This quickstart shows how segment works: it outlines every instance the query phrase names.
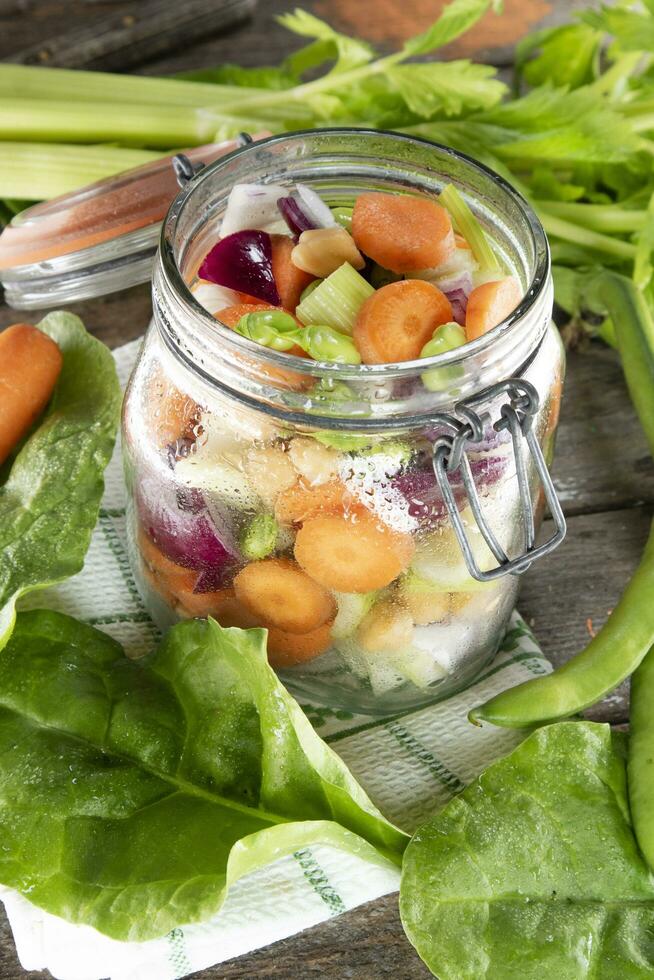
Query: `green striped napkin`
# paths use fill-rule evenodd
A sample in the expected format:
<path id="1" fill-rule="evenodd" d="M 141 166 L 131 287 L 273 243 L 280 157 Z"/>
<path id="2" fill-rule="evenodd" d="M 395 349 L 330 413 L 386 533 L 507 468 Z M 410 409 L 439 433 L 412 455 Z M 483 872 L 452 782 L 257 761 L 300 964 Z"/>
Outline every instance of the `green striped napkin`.
<path id="1" fill-rule="evenodd" d="M 375 867 L 337 849 L 321 846 L 298 851 L 235 883 L 220 913 L 210 921 L 173 930 L 167 937 L 143 943 L 121 943 L 104 937 L 89 927 L 69 924 L 34 907 L 18 893 L 0 888 L 21 962 L 26 970 L 47 970 L 62 980 L 172 980 L 269 944 L 398 888 L 399 874 L 395 868 Z M 476 728 L 466 720 L 469 708 L 507 687 L 550 669 L 526 623 L 514 612 L 500 652 L 473 687 L 447 701 L 397 717 L 377 720 L 314 704 L 302 704 L 317 732 L 335 749 L 386 816 L 410 833 L 495 759 L 509 752 L 521 738 L 519 733 L 490 727 Z M 119 447 L 107 471 L 102 511 L 82 573 L 61 585 L 27 597 L 22 606 L 55 608 L 91 623 L 115 636 L 134 657 L 150 649 L 159 637 L 136 588 L 126 553 L 125 498 Z M 138 349 L 136 342 L 114 351 L 121 382 L 126 383 Z"/>

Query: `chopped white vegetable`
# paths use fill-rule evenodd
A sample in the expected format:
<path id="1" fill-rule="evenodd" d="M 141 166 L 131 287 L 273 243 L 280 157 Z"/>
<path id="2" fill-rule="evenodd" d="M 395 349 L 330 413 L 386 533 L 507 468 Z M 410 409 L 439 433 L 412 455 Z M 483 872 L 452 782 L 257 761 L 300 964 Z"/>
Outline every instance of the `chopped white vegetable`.
<path id="1" fill-rule="evenodd" d="M 277 201 L 288 194 L 289 188 L 275 184 L 266 185 L 253 183 L 251 184 L 236 184 L 231 190 L 220 230 L 221 238 L 246 229 L 255 229 L 272 232 L 281 229 L 288 231 L 279 211 Z"/>
<path id="2" fill-rule="evenodd" d="M 222 310 L 239 302 L 237 293 L 233 290 L 223 286 L 203 280 L 197 280 L 191 289 L 196 300 L 212 315 Z"/>
<path id="3" fill-rule="evenodd" d="M 299 182 L 296 186 L 296 193 L 302 203 L 303 209 L 314 222 L 317 227 L 329 227 L 338 225 L 330 209 L 318 194 L 308 186 Z"/>

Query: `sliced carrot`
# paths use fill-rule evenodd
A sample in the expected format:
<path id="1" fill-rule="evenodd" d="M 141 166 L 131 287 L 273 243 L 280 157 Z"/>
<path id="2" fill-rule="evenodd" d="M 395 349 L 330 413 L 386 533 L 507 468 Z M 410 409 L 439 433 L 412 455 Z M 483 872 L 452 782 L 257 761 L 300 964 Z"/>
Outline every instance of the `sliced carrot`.
<path id="1" fill-rule="evenodd" d="M 247 564 L 234 579 L 234 589 L 236 597 L 249 611 L 267 623 L 286 632 L 302 634 L 316 629 L 335 616 L 335 601 L 329 593 L 305 574 L 295 562 L 289 559 L 267 559 Z"/>
<path id="2" fill-rule="evenodd" d="M 294 552 L 299 565 L 317 582 L 326 588 L 347 592 L 366 592 L 384 587 L 389 584 L 409 565 L 415 545 L 409 535 L 396 532 L 379 523 L 370 514 L 358 514 L 349 518 L 337 515 L 319 516 L 303 524 L 296 537 Z"/>
<path id="3" fill-rule="evenodd" d="M 63 364 L 63 360 L 59 347 L 47 334 L 28 324 L 15 324 L 0 333 L 0 465 L 27 433 L 44 410 L 53 392 Z"/>
<path id="4" fill-rule="evenodd" d="M 289 310 L 294 311 L 299 303 L 301 292 L 317 277 L 295 266 L 291 260 L 291 254 L 296 245 L 293 239 L 285 235 L 272 234 L 271 238 L 272 252 L 272 267 L 273 275 L 282 306 Z"/>
<path id="5" fill-rule="evenodd" d="M 242 317 L 250 313 L 262 311 L 272 311 L 279 308 L 270 304 L 251 298 L 251 302 L 244 302 L 224 308 L 214 314 L 215 318 L 233 330 Z"/>
<path id="6" fill-rule="evenodd" d="M 223 589 L 205 593 L 187 592 L 183 594 L 177 594 L 178 603 L 177 612 L 185 618 L 213 616 L 223 627 L 237 627 L 243 629 L 253 628 L 261 625 L 257 617 L 252 614 L 236 597 L 233 589 Z"/>
<path id="7" fill-rule="evenodd" d="M 364 363 L 369 364 L 401 362 L 418 358 L 423 347 L 431 338 L 436 327 L 453 319 L 452 307 L 444 293 L 433 284 L 420 280 L 406 280 L 388 284 L 377 291 L 364 302 L 358 314 L 353 331 L 353 339 Z"/>
<path id="8" fill-rule="evenodd" d="M 283 668 L 309 661 L 329 649 L 331 642 L 331 621 L 310 632 L 303 634 L 294 634 L 285 632 L 273 627 L 268 627 L 268 659 L 271 665 L 276 668 Z"/>
<path id="9" fill-rule="evenodd" d="M 332 480 L 322 484 L 310 485 L 301 479 L 278 495 L 275 504 L 275 517 L 280 524 L 299 524 L 321 514 L 339 514 L 364 511 L 363 505 L 353 497 L 343 482 L 339 480 Z"/>
<path id="10" fill-rule="evenodd" d="M 360 194 L 356 200 L 352 217 L 352 232 L 355 243 L 361 251 L 385 268 L 397 273 L 403 273 L 435 267 L 447 260 L 455 249 L 454 233 L 449 213 L 443 206 L 427 198 L 381 193 Z"/>
<path id="11" fill-rule="evenodd" d="M 183 392 L 166 377 L 161 367 L 157 366 L 152 372 L 147 385 L 147 407 L 150 429 L 153 433 L 157 446 L 164 448 L 186 439 L 194 439 L 200 423 L 202 410 L 199 404 L 187 394 Z"/>
<path id="12" fill-rule="evenodd" d="M 481 336 L 503 321 L 519 304 L 523 297 L 523 293 L 517 280 L 513 275 L 499 280 L 487 282 L 473 289 L 469 296 L 466 312 L 465 332 L 468 342 Z"/>
<path id="13" fill-rule="evenodd" d="M 138 546 L 145 568 L 150 572 L 149 579 L 170 605 L 175 605 L 180 595 L 192 594 L 200 573 L 193 569 L 186 568 L 174 562 L 161 552 L 148 535 L 141 529 L 138 534 Z"/>
<path id="14" fill-rule="evenodd" d="M 454 232 L 454 237 L 456 248 L 470 250 L 470 246 L 467 240 L 458 232 Z"/>
<path id="15" fill-rule="evenodd" d="M 256 306 L 263 305 L 263 301 L 258 296 L 254 296 L 250 293 L 236 293 L 239 303 L 247 304 L 249 306 Z"/>
<path id="16" fill-rule="evenodd" d="M 251 303 L 242 303 L 231 306 L 219 311 L 214 314 L 215 318 L 228 327 L 234 329 L 242 317 L 248 314 L 261 311 L 266 311 L 281 310 L 293 316 L 294 314 L 289 310 L 274 306 L 270 304 L 255 301 Z M 308 357 L 305 351 L 297 345 L 294 345 L 287 353 L 300 357 Z M 303 326 L 298 320 L 298 328 Z"/>

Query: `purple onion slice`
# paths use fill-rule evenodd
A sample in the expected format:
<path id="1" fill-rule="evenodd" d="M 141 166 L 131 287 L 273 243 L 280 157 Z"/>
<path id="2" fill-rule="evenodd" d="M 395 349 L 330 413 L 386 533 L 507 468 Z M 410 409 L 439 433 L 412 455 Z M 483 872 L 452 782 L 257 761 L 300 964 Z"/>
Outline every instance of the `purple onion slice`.
<path id="1" fill-rule="evenodd" d="M 270 234 L 254 229 L 247 229 L 230 235 L 218 241 L 205 257 L 200 267 L 199 274 L 201 278 L 235 290 L 249 294 L 275 306 L 280 306 L 280 299 L 273 275 L 272 264 L 272 247 Z"/>

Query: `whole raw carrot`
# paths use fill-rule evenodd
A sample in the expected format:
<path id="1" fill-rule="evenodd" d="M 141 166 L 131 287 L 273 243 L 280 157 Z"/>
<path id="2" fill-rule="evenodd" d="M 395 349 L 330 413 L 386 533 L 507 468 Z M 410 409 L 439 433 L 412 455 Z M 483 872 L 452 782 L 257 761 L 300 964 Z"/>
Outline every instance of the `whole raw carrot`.
<path id="1" fill-rule="evenodd" d="M 40 330 L 28 324 L 14 324 L 0 334 L 0 465 L 4 462 L 14 448 L 27 433 L 46 406 L 52 394 L 62 367 L 62 355 L 56 343 Z"/>

